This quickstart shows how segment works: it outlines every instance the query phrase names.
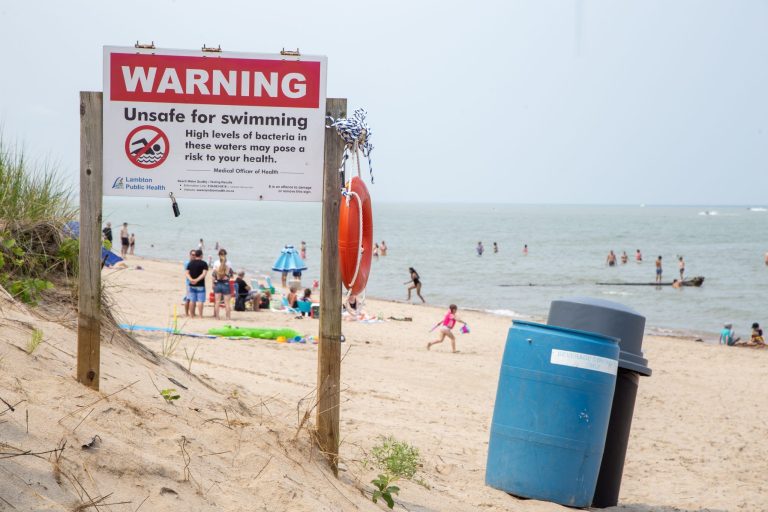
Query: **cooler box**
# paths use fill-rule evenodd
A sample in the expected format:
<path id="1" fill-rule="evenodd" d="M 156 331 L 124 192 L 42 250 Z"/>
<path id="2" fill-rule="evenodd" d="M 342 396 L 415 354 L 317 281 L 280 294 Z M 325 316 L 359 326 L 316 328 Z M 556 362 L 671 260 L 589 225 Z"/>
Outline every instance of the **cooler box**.
<path id="1" fill-rule="evenodd" d="M 517 496 L 550 501 L 573 507 L 588 507 L 592 502 L 604 447 L 616 380 L 619 352 L 618 339 L 592 333 L 516 320 L 509 332 L 503 357 L 491 429 L 486 476 L 486 484 Z"/>

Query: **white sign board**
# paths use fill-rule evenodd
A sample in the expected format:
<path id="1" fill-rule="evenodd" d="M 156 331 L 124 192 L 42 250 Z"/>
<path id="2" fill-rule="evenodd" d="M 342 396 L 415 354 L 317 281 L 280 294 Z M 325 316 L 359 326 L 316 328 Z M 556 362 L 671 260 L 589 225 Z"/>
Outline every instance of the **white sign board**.
<path id="1" fill-rule="evenodd" d="M 128 47 L 104 47 L 104 92 L 103 115 L 104 195 L 168 197 L 171 192 L 176 197 L 298 201 L 322 201 L 322 194 L 326 87 L 326 57 L 268 55 L 243 53 L 137 49 Z"/>

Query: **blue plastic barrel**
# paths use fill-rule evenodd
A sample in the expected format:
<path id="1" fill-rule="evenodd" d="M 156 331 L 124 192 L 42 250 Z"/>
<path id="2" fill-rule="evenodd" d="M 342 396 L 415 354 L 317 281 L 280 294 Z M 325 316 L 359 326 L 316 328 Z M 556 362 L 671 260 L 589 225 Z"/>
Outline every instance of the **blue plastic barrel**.
<path id="1" fill-rule="evenodd" d="M 618 364 L 619 348 L 617 339 L 592 333 L 516 320 L 509 332 L 503 358 L 492 423 L 486 472 L 486 484 L 517 496 L 550 501 L 573 507 L 587 507 L 591 504 L 599 471 L 609 420 Z"/>

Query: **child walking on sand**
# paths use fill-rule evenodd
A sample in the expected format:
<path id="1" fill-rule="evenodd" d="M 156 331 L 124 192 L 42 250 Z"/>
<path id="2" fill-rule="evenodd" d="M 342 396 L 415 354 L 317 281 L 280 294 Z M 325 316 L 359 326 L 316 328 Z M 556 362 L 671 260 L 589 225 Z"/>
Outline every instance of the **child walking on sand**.
<path id="1" fill-rule="evenodd" d="M 427 344 L 427 350 L 430 350 L 431 346 L 443 342 L 447 335 L 451 341 L 452 352 L 454 353 L 458 352 L 456 349 L 456 341 L 451 329 L 455 326 L 456 322 L 460 322 L 466 326 L 466 322 L 465 322 L 456 316 L 457 307 L 454 303 L 449 306 L 449 311 L 439 325 L 440 338 Z"/>

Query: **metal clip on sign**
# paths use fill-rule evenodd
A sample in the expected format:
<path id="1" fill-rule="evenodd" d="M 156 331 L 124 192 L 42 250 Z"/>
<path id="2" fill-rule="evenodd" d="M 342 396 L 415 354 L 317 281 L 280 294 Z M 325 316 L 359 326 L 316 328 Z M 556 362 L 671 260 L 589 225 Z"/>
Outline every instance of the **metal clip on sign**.
<path id="1" fill-rule="evenodd" d="M 175 217 L 179 217 L 180 215 L 180 210 L 175 198 L 172 192 L 168 194 L 172 202 L 172 209 Z"/>

